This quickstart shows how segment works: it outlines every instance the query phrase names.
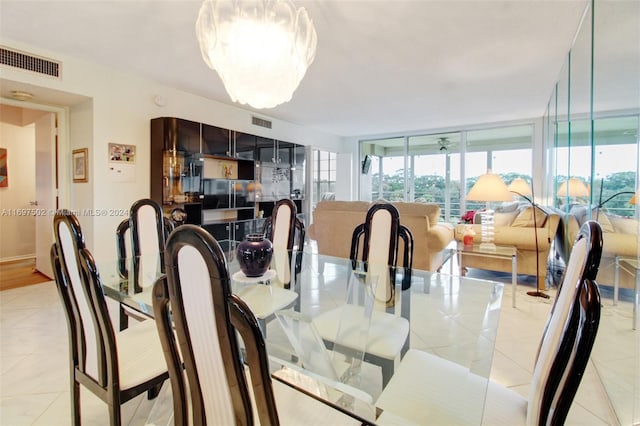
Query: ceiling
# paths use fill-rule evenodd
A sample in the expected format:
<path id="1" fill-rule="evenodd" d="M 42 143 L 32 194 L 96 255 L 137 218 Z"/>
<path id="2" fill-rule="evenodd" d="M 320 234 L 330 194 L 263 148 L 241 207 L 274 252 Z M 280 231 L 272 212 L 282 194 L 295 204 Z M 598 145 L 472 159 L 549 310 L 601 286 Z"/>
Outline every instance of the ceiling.
<path id="1" fill-rule="evenodd" d="M 305 7 L 314 22 L 318 37 L 316 58 L 290 102 L 259 113 L 272 117 L 345 137 L 386 134 L 542 117 L 588 0 L 324 0 L 297 0 L 296 5 Z M 219 78 L 202 60 L 195 34 L 195 22 L 201 2 L 186 0 L 160 1 L 26 1 L 0 0 L 0 38 L 95 62 L 123 71 L 138 74 L 172 87 L 225 103 L 232 104 Z"/>

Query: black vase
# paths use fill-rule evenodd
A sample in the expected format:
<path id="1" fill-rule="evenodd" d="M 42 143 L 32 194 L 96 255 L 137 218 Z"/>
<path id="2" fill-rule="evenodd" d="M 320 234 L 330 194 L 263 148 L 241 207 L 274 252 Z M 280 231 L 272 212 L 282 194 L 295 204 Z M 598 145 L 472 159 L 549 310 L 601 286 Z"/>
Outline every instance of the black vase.
<path id="1" fill-rule="evenodd" d="M 271 241 L 262 234 L 247 234 L 244 241 L 238 244 L 236 251 L 239 264 L 242 271 L 247 277 L 255 277 L 262 276 L 269 268 L 273 252 L 273 247 Z"/>

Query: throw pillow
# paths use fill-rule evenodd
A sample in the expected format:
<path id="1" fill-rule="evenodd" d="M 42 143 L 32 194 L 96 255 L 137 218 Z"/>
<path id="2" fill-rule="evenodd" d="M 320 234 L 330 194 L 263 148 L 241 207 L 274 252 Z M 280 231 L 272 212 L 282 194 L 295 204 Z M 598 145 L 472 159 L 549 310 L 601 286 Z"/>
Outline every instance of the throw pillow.
<path id="1" fill-rule="evenodd" d="M 511 226 L 514 221 L 519 214 L 518 210 L 506 213 L 502 213 L 498 212 L 494 213 L 494 226 Z"/>
<path id="2" fill-rule="evenodd" d="M 513 222 L 511 226 L 516 227 L 534 227 L 533 208 L 531 207 L 527 207 L 520 212 Z M 537 208 L 535 210 L 536 213 L 535 222 L 538 228 L 543 227 L 547 217 L 545 212 Z"/>

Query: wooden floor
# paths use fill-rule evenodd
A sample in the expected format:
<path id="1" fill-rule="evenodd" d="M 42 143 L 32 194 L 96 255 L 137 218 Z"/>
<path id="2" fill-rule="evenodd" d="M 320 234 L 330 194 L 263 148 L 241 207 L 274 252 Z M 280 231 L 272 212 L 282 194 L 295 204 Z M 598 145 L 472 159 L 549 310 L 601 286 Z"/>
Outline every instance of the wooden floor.
<path id="1" fill-rule="evenodd" d="M 35 259 L 25 259 L 23 260 L 19 260 L 1 263 L 0 264 L 0 291 L 51 281 L 51 279 L 35 270 Z"/>

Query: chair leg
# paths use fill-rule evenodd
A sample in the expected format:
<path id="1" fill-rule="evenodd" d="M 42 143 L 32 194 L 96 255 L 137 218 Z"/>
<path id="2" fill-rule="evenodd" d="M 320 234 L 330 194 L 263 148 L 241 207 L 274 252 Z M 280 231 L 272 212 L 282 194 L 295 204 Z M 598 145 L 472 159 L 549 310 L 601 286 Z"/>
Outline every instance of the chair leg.
<path id="1" fill-rule="evenodd" d="M 325 264 L 324 260 L 318 260 L 318 274 L 321 275 L 325 272 L 324 271 Z"/>
<path id="2" fill-rule="evenodd" d="M 71 377 L 71 387 L 70 392 L 71 404 L 72 426 L 81 426 L 81 416 L 80 393 L 80 387 L 79 383 L 75 381 L 74 376 L 74 369 L 72 366 Z"/>
<path id="3" fill-rule="evenodd" d="M 395 364 L 394 360 L 383 360 L 380 363 L 381 368 L 382 372 L 382 382 L 383 380 L 382 386 L 383 390 L 386 387 L 394 373 L 395 365 Z"/>
<path id="4" fill-rule="evenodd" d="M 110 425 L 113 426 L 121 426 L 121 406 L 119 402 L 114 401 L 113 403 L 109 404 Z"/>
<path id="5" fill-rule="evenodd" d="M 157 385 L 147 391 L 147 396 L 148 400 L 151 400 L 156 398 L 159 394 L 164 383 L 164 381 Z"/>
<path id="6" fill-rule="evenodd" d="M 119 323 L 120 331 L 122 331 L 128 328 L 128 316 L 122 305 L 120 303 L 119 310 Z"/>
<path id="7" fill-rule="evenodd" d="M 259 328 L 261 329 L 263 336 L 266 340 L 267 334 L 267 324 L 265 319 L 258 319 Z"/>

